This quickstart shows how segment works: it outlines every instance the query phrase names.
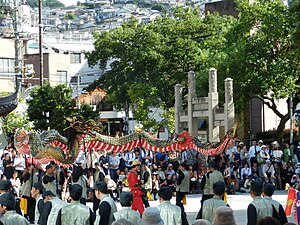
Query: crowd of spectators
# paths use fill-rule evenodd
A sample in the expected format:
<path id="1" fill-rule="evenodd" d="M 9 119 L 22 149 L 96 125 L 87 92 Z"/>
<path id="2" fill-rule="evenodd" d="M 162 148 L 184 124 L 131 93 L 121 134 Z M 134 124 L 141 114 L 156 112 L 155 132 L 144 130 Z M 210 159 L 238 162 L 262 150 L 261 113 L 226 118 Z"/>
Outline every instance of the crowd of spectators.
<path id="1" fill-rule="evenodd" d="M 219 169 L 224 175 L 225 181 L 227 185 L 227 193 L 232 194 L 238 191 L 243 192 L 248 191 L 252 180 L 256 180 L 274 184 L 277 190 L 283 190 L 290 186 L 298 189 L 299 184 L 300 166 L 300 141 L 297 146 L 287 143 L 280 145 L 279 142 L 275 141 L 271 143 L 265 143 L 261 140 L 257 141 L 253 140 L 250 147 L 246 146 L 243 142 L 236 142 L 235 146 L 231 147 L 227 151 L 220 155 L 215 159 L 219 164 Z"/>
<path id="2" fill-rule="evenodd" d="M 217 163 L 219 167 L 218 169 L 224 176 L 228 194 L 234 194 L 237 192 L 248 192 L 252 180 L 259 180 L 274 184 L 278 190 L 286 189 L 288 185 L 300 190 L 300 141 L 297 146 L 286 143 L 281 145 L 276 141 L 269 144 L 259 140 L 258 142 L 254 140 L 251 146 L 247 146 L 242 142 L 237 142 L 223 153 L 215 157 L 208 157 L 193 150 L 170 152 L 160 153 L 162 152 L 155 153 L 146 149 L 135 149 L 120 153 L 108 153 L 103 150 L 93 150 L 87 153 L 81 152 L 73 166 L 69 168 L 65 168 L 56 166 L 55 172 L 58 183 L 58 189 L 63 199 L 67 199 L 69 186 L 71 185 L 73 177 L 84 175 L 87 187 L 92 189 L 96 182 L 102 181 L 106 182 L 115 200 L 118 200 L 119 194 L 122 190 L 128 190 L 128 186 L 127 175 L 130 170 L 132 162 L 136 159 L 143 163 L 149 168 L 151 172 L 150 176 L 143 177 L 143 168 L 141 171 L 141 179 L 146 183 L 150 178 L 152 183 L 150 193 L 152 198 L 156 201 L 158 192 L 161 186 L 170 186 L 175 193 L 177 177 L 177 172 L 179 164 L 184 163 L 190 176 L 190 194 L 201 192 L 201 181 L 203 176 L 207 171 L 207 162 L 212 161 Z M 32 163 L 32 159 L 28 156 L 19 154 L 12 145 L 9 145 L 0 152 L 1 157 L 0 164 L 0 174 L 2 180 L 11 180 L 17 196 L 20 196 L 22 182 L 26 181 L 25 173 L 28 169 L 28 165 Z M 39 180 L 44 175 L 46 165 L 35 165 L 35 169 L 39 175 Z M 77 167 L 81 167 L 79 175 L 78 173 Z"/>
<path id="3" fill-rule="evenodd" d="M 55 181 L 56 185 L 55 192 L 63 201 L 71 202 L 70 189 L 73 184 L 80 184 L 83 188 L 83 193 L 80 200 L 84 205 L 88 201 L 94 202 L 94 212 L 100 203 L 95 196 L 96 183 L 103 182 L 107 184 L 108 192 L 115 202 L 120 201 L 120 193 L 129 191 L 128 175 L 135 161 L 140 161 L 140 169 L 139 178 L 144 187 L 143 203 L 147 208 L 148 200 L 158 200 L 160 190 L 166 186 L 170 187 L 174 197 L 178 181 L 178 168 L 184 164 L 189 176 L 189 194 L 202 193 L 203 179 L 209 172 L 207 163 L 214 162 L 224 178 L 227 194 L 234 194 L 238 192 L 249 192 L 252 181 L 260 181 L 273 184 L 277 190 L 283 190 L 290 186 L 300 190 L 300 141 L 297 146 L 286 143 L 282 145 L 275 141 L 269 144 L 261 140 L 257 141 L 253 140 L 250 147 L 241 142 L 237 142 L 221 154 L 214 157 L 203 155 L 194 150 L 167 152 L 153 152 L 149 150 L 136 148 L 122 153 L 110 152 L 95 149 L 89 152 L 80 152 L 74 164 L 67 168 L 51 162 L 46 165 L 41 165 L 28 155 L 18 154 L 12 143 L 0 151 L 0 172 L 1 180 L 10 180 L 16 198 L 27 198 L 30 205 L 30 195 L 24 189 L 25 183 L 31 181 L 31 187 L 36 182 L 46 185 Z M 33 172 L 37 178 L 35 182 Z M 27 219 L 31 221 L 29 213 Z"/>

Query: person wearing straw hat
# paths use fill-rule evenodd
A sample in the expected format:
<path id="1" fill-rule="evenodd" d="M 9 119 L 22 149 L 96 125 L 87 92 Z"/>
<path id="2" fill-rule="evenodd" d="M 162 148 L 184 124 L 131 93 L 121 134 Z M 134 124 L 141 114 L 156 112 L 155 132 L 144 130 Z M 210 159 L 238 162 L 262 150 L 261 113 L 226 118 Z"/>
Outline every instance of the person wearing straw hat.
<path id="1" fill-rule="evenodd" d="M 128 220 L 122 218 L 122 219 L 117 220 L 112 223 L 112 225 L 134 225 L 134 223 L 133 223 Z"/>
<path id="2" fill-rule="evenodd" d="M 29 222 L 22 216 L 17 213 L 16 214 L 15 207 L 16 204 L 14 196 L 10 193 L 6 193 L 1 195 L 0 196 L 0 214 L 2 214 L 3 215 L 1 219 L 0 220 L 0 224 L 7 225 L 29 225 Z"/>
<path id="3" fill-rule="evenodd" d="M 234 218 L 233 211 L 230 207 L 222 206 L 218 208 L 217 207 L 216 212 L 215 219 L 213 225 L 236 225 L 235 219 Z"/>
<path id="4" fill-rule="evenodd" d="M 160 215 L 160 211 L 157 208 L 153 207 L 149 207 L 145 209 L 142 215 L 142 224 L 145 225 L 164 225 L 164 221 L 162 219 Z"/>
<path id="5" fill-rule="evenodd" d="M 199 220 L 195 220 L 192 224 L 193 225 L 211 225 L 211 224 L 208 220 L 202 219 L 197 219 Z"/>
<path id="6" fill-rule="evenodd" d="M 130 189 L 130 191 L 133 195 L 133 199 L 132 208 L 133 210 L 137 210 L 142 216 L 142 214 L 144 210 L 143 200 L 142 199 L 143 193 L 141 190 L 141 181 L 140 181 L 138 173 L 140 169 L 140 164 L 139 160 L 135 159 L 132 163 L 132 168 L 128 175 L 128 181 Z"/>

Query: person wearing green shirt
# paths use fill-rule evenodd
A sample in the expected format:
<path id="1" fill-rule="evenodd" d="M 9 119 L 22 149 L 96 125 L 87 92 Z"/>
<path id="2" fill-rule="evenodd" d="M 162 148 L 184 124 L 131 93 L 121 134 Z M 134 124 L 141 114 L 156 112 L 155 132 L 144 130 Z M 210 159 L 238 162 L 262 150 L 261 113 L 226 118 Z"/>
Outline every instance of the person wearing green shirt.
<path id="1" fill-rule="evenodd" d="M 294 149 L 291 149 L 289 144 L 287 143 L 286 142 L 285 147 L 283 153 L 283 158 L 284 162 L 291 162 L 293 155 L 294 155 L 293 150 Z"/>

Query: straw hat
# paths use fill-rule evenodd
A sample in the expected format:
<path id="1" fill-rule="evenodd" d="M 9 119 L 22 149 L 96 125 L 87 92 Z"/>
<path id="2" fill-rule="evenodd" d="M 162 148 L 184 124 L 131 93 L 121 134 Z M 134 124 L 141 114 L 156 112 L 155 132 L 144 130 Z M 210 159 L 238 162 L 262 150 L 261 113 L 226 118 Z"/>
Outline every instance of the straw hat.
<path id="1" fill-rule="evenodd" d="M 160 215 L 160 211 L 156 208 L 154 207 L 149 207 L 145 209 L 142 215 L 142 219 L 143 225 L 164 225 L 164 223 Z"/>
<path id="2" fill-rule="evenodd" d="M 135 159 L 136 160 L 133 160 L 132 164 L 133 166 L 140 165 L 140 164 L 139 160 Z"/>
<path id="3" fill-rule="evenodd" d="M 216 213 L 215 219 L 213 225 L 236 225 L 233 214 L 233 210 L 230 207 L 224 206 L 217 208 Z"/>

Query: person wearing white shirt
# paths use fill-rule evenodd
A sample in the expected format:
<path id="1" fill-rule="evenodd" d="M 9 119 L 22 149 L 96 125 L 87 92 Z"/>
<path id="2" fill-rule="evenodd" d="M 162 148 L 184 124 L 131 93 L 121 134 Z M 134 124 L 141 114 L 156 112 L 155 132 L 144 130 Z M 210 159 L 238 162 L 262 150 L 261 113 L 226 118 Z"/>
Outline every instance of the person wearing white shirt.
<path id="1" fill-rule="evenodd" d="M 17 198 L 19 198 L 21 183 L 19 178 L 18 177 L 18 173 L 19 172 L 15 171 L 12 178 L 10 179 L 11 183 L 12 186 L 15 191 L 15 192 L 17 196 Z"/>
<path id="2" fill-rule="evenodd" d="M 260 161 L 259 164 L 265 163 L 264 162 L 268 159 L 270 159 L 270 155 L 267 153 L 266 149 L 266 145 L 262 145 L 261 148 L 261 152 L 260 150 L 259 157 Z"/>
<path id="3" fill-rule="evenodd" d="M 236 152 L 237 154 L 237 148 L 238 142 L 236 142 L 236 145 L 232 146 L 226 150 L 226 155 L 228 156 L 229 162 L 234 162 L 234 156 Z"/>
<path id="4" fill-rule="evenodd" d="M 277 148 L 278 149 L 273 150 L 273 155 L 274 161 L 280 163 L 281 165 L 283 154 L 282 150 L 281 150 Z"/>
<path id="5" fill-rule="evenodd" d="M 257 144 L 255 140 L 253 140 L 252 144 L 253 144 L 249 149 L 248 155 L 249 153 L 250 161 L 250 162 L 252 166 L 254 162 L 257 162 L 257 158 L 256 158 L 258 153 L 260 152 L 260 148 Z"/>
<path id="6" fill-rule="evenodd" d="M 21 176 L 21 175 L 25 169 L 25 160 L 22 155 L 18 152 L 17 153 L 16 157 L 15 155 L 13 166 L 15 167 L 15 171 L 17 171 L 19 176 Z"/>
<path id="7" fill-rule="evenodd" d="M 88 168 L 89 168 L 93 167 L 91 168 L 95 169 L 95 163 L 98 162 L 99 162 L 99 160 L 100 154 L 96 151 L 93 149 L 91 149 L 89 153 L 87 155 L 87 162 Z"/>
<path id="8" fill-rule="evenodd" d="M 77 157 L 75 161 L 76 163 L 80 163 L 84 165 L 85 165 L 86 160 L 85 153 L 83 150 L 80 150 Z"/>
<path id="9" fill-rule="evenodd" d="M 275 182 L 275 170 L 273 165 L 270 160 L 266 160 L 266 164 L 263 167 L 262 174 L 263 172 L 264 179 L 266 183 L 272 182 L 270 183 L 274 184 Z"/>
<path id="10" fill-rule="evenodd" d="M 261 148 L 263 144 L 263 141 L 261 140 L 259 140 L 258 143 L 259 148 Z"/>
<path id="11" fill-rule="evenodd" d="M 133 151 L 128 151 L 127 153 L 126 151 L 125 158 L 125 163 L 126 167 L 131 167 L 132 165 L 133 160 L 135 160 L 135 155 Z"/>
<path id="12" fill-rule="evenodd" d="M 247 162 L 249 166 L 250 162 L 250 158 L 248 152 L 247 147 L 248 146 L 244 145 L 241 150 L 240 155 L 242 162 L 243 165 Z"/>
<path id="13" fill-rule="evenodd" d="M 148 166 L 152 165 L 153 158 L 153 154 L 151 150 L 145 149 L 143 148 L 141 152 L 142 159 L 143 159 Z"/>
<path id="14" fill-rule="evenodd" d="M 119 169 L 120 159 L 116 152 L 113 152 L 111 156 L 109 158 L 110 174 L 112 180 L 116 180 L 117 179 L 116 175 L 117 177 L 117 170 Z"/>
<path id="15" fill-rule="evenodd" d="M 186 151 L 182 151 L 179 155 L 178 160 L 179 164 L 186 162 L 188 158 L 187 156 L 187 152 Z"/>
<path id="16" fill-rule="evenodd" d="M 241 170 L 241 178 L 245 180 L 247 179 L 247 178 L 251 173 L 251 168 L 249 168 L 249 166 L 247 162 L 245 164 L 244 162 L 244 166 Z"/>
<path id="17" fill-rule="evenodd" d="M 232 161 L 230 164 L 230 166 L 229 166 L 225 169 L 223 174 L 224 176 L 224 178 L 229 178 L 230 176 L 234 171 L 234 164 Z"/>
<path id="18" fill-rule="evenodd" d="M 265 149 L 266 153 L 268 153 L 271 158 L 272 155 L 271 154 L 270 145 L 268 144 L 266 144 L 266 151 Z"/>

